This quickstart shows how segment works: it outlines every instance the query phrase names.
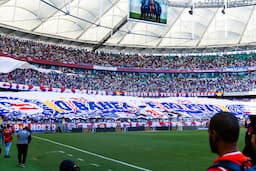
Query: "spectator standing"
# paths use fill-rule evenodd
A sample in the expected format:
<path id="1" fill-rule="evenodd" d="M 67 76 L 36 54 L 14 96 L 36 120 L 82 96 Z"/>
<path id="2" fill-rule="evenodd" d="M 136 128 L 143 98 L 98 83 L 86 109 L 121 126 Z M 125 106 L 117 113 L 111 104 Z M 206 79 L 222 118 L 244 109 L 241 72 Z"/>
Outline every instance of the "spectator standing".
<path id="1" fill-rule="evenodd" d="M 238 165 L 240 167 L 244 166 L 247 167 L 251 167 L 251 165 L 250 158 L 245 156 L 240 152 L 238 148 L 237 143 L 239 136 L 240 128 L 238 120 L 233 113 L 227 112 L 221 112 L 216 114 L 212 117 L 210 121 L 208 130 L 210 147 L 212 152 L 218 154 L 218 158 L 215 159 L 213 165 L 206 170 L 209 171 L 228 171 L 233 170 L 228 167 L 227 162 Z"/>
<path id="2" fill-rule="evenodd" d="M 2 124 L 0 126 L 0 154 L 2 151 L 2 144 L 4 147 L 4 133 L 3 132 L 4 128 Z"/>
<path id="3" fill-rule="evenodd" d="M 4 129 L 4 137 L 5 149 L 4 158 L 8 158 L 10 157 L 9 154 L 10 149 L 12 144 L 12 142 L 13 136 L 12 138 L 13 131 L 10 125 L 11 124 L 7 124 L 7 125 Z"/>
<path id="4" fill-rule="evenodd" d="M 25 165 L 28 149 L 28 145 L 31 141 L 31 134 L 28 127 L 24 127 L 24 128 L 19 130 L 17 134 L 17 142 L 18 158 L 18 166 L 21 167 L 25 167 Z"/>
<path id="5" fill-rule="evenodd" d="M 246 130 L 245 139 L 245 146 L 243 150 L 243 154 L 251 158 L 254 165 L 255 163 L 256 165 L 256 115 L 250 115 L 249 118 L 249 123 L 246 124 L 247 132 Z"/>

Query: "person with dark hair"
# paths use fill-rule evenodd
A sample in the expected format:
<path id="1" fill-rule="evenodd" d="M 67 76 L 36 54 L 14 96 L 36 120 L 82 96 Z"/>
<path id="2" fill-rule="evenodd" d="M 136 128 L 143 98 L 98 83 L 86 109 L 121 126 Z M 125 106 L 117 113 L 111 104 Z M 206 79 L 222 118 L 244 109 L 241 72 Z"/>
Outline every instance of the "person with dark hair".
<path id="1" fill-rule="evenodd" d="M 60 171 L 80 171 L 80 167 L 76 164 L 75 163 L 74 161 L 70 160 L 64 160 L 60 163 L 59 170 Z"/>
<path id="2" fill-rule="evenodd" d="M 23 168 L 25 167 L 26 157 L 27 157 L 28 145 L 30 143 L 31 139 L 31 135 L 30 131 L 28 127 L 24 127 L 24 128 L 19 130 L 17 134 L 17 142 L 18 158 L 18 165 L 19 167 L 23 167 Z"/>
<path id="3" fill-rule="evenodd" d="M 252 165 L 250 158 L 242 154 L 239 150 L 237 144 L 238 138 L 239 140 L 240 127 L 238 119 L 235 116 L 235 114 L 228 112 L 220 112 L 216 114 L 210 119 L 208 130 L 209 138 L 209 144 L 212 152 L 218 154 L 218 158 L 215 159 L 213 165 L 206 170 L 209 171 L 229 171 L 233 169 L 230 165 L 234 165 L 240 167 L 238 168 L 247 167 L 251 167 Z"/>
<path id="4" fill-rule="evenodd" d="M 4 127 L 4 131 L 3 134 L 4 132 L 4 137 L 5 149 L 4 158 L 8 158 L 10 157 L 9 154 L 10 149 L 12 144 L 13 136 L 12 138 L 13 131 L 10 125 L 11 124 L 7 124 L 5 128 Z"/>
<path id="5" fill-rule="evenodd" d="M 256 115 L 250 115 L 249 117 L 249 121 L 250 121 L 246 126 L 247 130 L 245 136 L 245 146 L 243 150 L 243 154 L 251 158 L 254 165 L 256 164 Z"/>

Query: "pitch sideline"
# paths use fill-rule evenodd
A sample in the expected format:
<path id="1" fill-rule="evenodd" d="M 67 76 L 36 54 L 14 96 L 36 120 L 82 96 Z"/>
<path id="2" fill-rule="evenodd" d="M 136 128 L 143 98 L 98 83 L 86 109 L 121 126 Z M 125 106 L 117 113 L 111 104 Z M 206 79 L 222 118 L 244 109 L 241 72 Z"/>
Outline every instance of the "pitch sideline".
<path id="1" fill-rule="evenodd" d="M 148 169 L 138 166 L 131 164 L 118 160 L 103 156 L 103 155 L 98 154 L 84 150 L 80 149 L 79 148 L 64 144 L 57 142 L 44 138 L 43 138 L 36 136 L 33 135 L 33 139 L 34 138 L 44 141 L 59 145 L 65 147 L 81 152 L 100 158 L 114 162 L 123 165 L 134 168 L 139 170 L 148 171 L 153 171 L 149 169 Z"/>

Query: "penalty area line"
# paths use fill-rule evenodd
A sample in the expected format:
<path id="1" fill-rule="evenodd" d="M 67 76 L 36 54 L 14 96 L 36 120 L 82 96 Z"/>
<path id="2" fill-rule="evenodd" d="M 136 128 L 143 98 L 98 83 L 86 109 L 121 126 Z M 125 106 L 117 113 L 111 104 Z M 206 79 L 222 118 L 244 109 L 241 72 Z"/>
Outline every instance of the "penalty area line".
<path id="1" fill-rule="evenodd" d="M 83 150 L 79 148 L 72 146 L 61 143 L 54 141 L 44 138 L 43 138 L 33 135 L 33 139 L 34 138 L 44 141 L 52 143 L 58 145 L 69 148 L 70 149 L 71 149 L 84 153 L 100 158 L 107 160 L 127 166 L 133 168 L 140 170 L 146 171 L 150 171 L 152 170 L 148 169 L 142 167 L 127 163 L 128 162 L 125 162 L 111 158 L 103 156 L 103 155 L 98 154 L 85 150 Z"/>

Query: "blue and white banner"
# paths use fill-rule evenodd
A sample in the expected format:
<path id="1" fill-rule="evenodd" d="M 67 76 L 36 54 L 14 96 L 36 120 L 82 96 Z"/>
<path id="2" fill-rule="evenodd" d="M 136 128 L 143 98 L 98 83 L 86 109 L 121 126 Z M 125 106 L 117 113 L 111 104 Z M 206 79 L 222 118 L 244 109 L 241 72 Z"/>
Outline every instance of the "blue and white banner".
<path id="1" fill-rule="evenodd" d="M 159 98 L 155 99 L 151 98 L 143 98 L 124 96 L 108 96 L 66 93 L 44 92 L 0 92 L 0 115 L 10 117 L 19 118 L 36 117 L 40 116 L 45 117 L 53 117 L 60 118 L 64 117 L 69 118 L 111 118 L 115 119 L 122 118 L 134 118 L 138 117 L 151 118 L 161 118 L 176 117 L 180 115 L 184 117 L 202 118 L 206 118 L 220 111 L 229 111 L 235 113 L 239 118 L 249 114 L 256 114 L 256 109 L 255 102 L 250 102 L 236 101 L 202 98 L 171 97 L 167 98 Z"/>

